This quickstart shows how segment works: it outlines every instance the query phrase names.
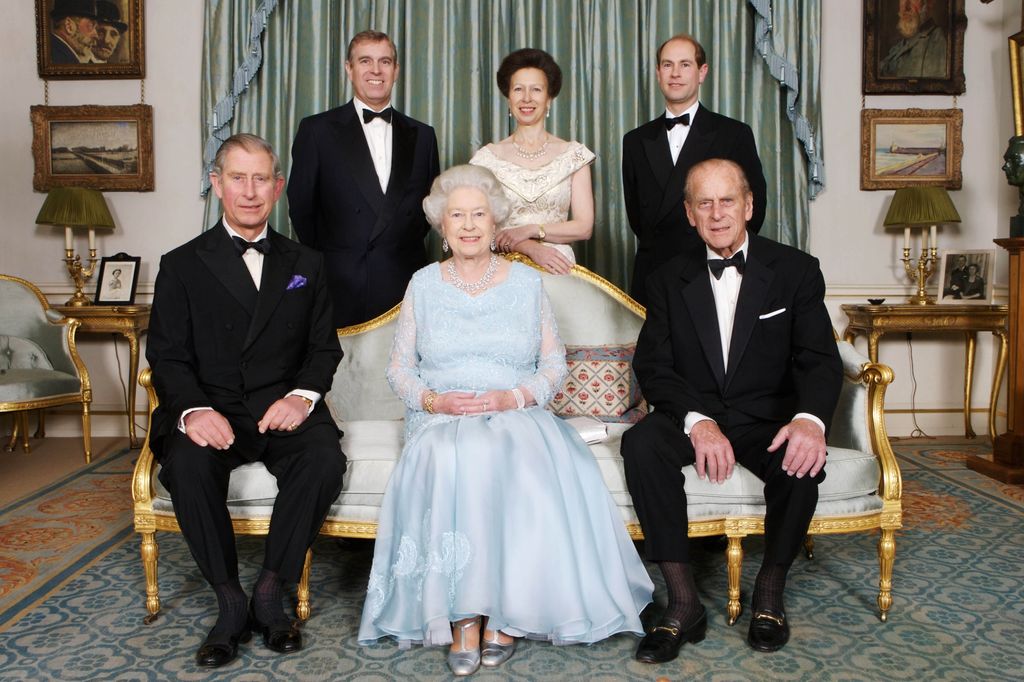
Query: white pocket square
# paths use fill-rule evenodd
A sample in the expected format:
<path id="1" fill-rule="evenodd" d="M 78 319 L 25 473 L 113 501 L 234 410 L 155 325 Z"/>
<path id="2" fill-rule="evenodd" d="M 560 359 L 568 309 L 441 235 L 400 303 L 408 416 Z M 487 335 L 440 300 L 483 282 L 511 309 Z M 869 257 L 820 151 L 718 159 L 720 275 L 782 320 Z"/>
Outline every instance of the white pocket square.
<path id="1" fill-rule="evenodd" d="M 778 315 L 786 311 L 786 308 L 780 308 L 780 309 L 764 314 L 760 315 L 759 318 L 760 320 L 764 320 Z"/>

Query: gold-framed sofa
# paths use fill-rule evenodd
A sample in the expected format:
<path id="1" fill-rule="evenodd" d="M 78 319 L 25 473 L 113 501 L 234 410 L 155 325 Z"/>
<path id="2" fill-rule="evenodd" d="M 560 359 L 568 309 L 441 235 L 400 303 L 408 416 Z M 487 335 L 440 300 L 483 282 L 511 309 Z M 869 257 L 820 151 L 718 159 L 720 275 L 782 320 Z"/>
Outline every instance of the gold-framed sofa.
<path id="1" fill-rule="evenodd" d="M 890 367 L 868 361 L 846 342 L 837 341 L 844 365 L 845 381 L 830 433 L 827 472 L 806 546 L 808 555 L 813 557 L 812 535 L 881 530 L 878 545 L 879 573 L 878 610 L 883 622 L 892 603 L 891 586 L 896 531 L 901 525 L 901 477 L 884 426 L 883 405 L 886 386 L 894 379 Z M 384 374 L 398 313 L 398 307 L 369 322 L 338 330 L 344 354 L 326 400 L 345 435 L 341 443 L 349 462 L 344 486 L 323 527 L 322 534 L 336 537 L 373 538 L 384 488 L 402 448 L 404 405 L 390 392 Z M 634 345 L 643 322 L 644 309 L 608 281 L 576 265 L 568 276 L 543 275 L 562 341 L 569 347 L 614 347 Z M 724 485 L 701 481 L 688 466 L 686 476 L 690 536 L 727 536 L 728 614 L 731 625 L 741 614 L 740 593 L 743 537 L 764 533 L 763 483 L 740 466 Z M 146 441 L 136 466 L 133 484 L 135 530 L 140 534 L 146 581 L 146 605 L 151 619 L 159 613 L 160 605 L 157 583 L 157 531 L 178 531 L 168 493 L 156 478 L 157 468 Z M 229 508 L 237 534 L 266 534 L 276 489 L 274 478 L 259 463 L 242 466 L 231 475 Z M 590 446 L 630 534 L 637 539 L 643 538 L 626 486 L 618 444 L 629 423 L 607 423 L 607 438 Z M 310 616 L 308 577 L 310 555 L 297 591 L 299 618 Z M 140 379 L 150 398 L 150 413 L 156 401 L 147 369 Z"/>

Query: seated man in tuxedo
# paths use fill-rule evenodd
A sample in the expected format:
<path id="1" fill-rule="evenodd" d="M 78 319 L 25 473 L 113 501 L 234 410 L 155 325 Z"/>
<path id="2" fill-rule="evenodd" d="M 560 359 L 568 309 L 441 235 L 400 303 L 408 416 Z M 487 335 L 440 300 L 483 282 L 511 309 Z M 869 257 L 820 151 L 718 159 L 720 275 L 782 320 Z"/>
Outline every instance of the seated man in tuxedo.
<path id="1" fill-rule="evenodd" d="M 329 389 L 342 354 L 332 321 L 321 255 L 271 230 L 267 219 L 285 184 L 276 154 L 264 139 L 243 134 L 230 137 L 218 150 L 211 175 L 212 186 L 223 205 L 223 218 L 210 230 L 163 256 L 156 282 L 147 352 L 160 405 L 153 413 L 150 447 L 161 465 L 160 480 L 170 492 L 179 525 L 198 566 L 215 591 L 219 607 L 219 618 L 195 657 L 200 667 L 217 667 L 232 661 L 252 629 L 261 632 L 266 646 L 283 654 L 301 649 L 301 636 L 282 608 L 283 584 L 298 582 L 306 555 L 341 487 L 346 462 L 339 443 L 340 434 L 321 399 Z M 278 488 L 261 570 L 249 602 L 239 580 L 233 531 L 226 504 L 231 469 L 258 460 L 277 478 Z"/>
<path id="2" fill-rule="evenodd" d="M 658 563 L 668 587 L 668 610 L 658 625 L 641 641 L 635 657 L 642 662 L 659 663 L 674 659 L 683 643 L 703 640 L 707 628 L 706 610 L 700 602 L 689 561 L 683 466 L 694 464 L 699 477 L 720 483 L 730 476 L 737 461 L 766 483 L 765 555 L 754 585 L 748 643 L 759 652 L 781 649 L 790 635 L 782 598 L 787 572 L 803 541 L 816 504 L 826 458 L 825 433 L 841 392 L 842 369 L 824 301 L 825 285 L 816 259 L 800 251 L 746 232 L 753 210 L 753 196 L 740 165 L 728 160 L 714 159 L 697 163 L 689 173 L 685 188 L 685 211 L 702 240 L 664 265 L 647 279 L 648 305 L 633 364 L 644 396 L 655 410 L 623 436 L 622 446 L 627 484 L 644 534 L 647 559 Z"/>

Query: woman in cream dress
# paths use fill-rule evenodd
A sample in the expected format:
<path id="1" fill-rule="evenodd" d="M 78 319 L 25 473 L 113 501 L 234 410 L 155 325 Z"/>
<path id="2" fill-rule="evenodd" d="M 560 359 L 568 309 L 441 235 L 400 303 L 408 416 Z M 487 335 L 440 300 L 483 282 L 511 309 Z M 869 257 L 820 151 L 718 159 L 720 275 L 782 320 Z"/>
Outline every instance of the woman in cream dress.
<path id="1" fill-rule="evenodd" d="M 511 53 L 504 58 L 497 73 L 497 83 L 517 124 L 515 131 L 506 139 L 483 146 L 469 162 L 488 168 L 498 178 L 511 202 L 511 213 L 496 238 L 498 251 L 522 253 L 552 273 L 566 274 L 575 262 L 571 242 L 589 239 L 593 230 L 594 206 L 590 167 L 595 157 L 594 153 L 581 143 L 559 139 L 544 129 L 551 103 L 561 89 L 561 71 L 552 56 L 540 49 L 524 48 Z"/>

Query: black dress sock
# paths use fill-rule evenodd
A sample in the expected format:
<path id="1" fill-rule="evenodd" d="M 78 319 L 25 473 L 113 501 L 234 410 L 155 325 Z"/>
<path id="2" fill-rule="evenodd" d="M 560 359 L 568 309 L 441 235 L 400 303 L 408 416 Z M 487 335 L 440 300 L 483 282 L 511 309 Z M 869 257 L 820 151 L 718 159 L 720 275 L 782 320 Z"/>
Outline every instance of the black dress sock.
<path id="1" fill-rule="evenodd" d="M 240 633 L 245 627 L 247 622 L 247 598 L 237 578 L 232 581 L 216 584 L 212 586 L 217 596 L 219 611 L 218 619 L 213 630 L 214 632 L 230 634 Z"/>
<path id="2" fill-rule="evenodd" d="M 253 598 L 253 608 L 255 617 L 259 622 L 267 625 L 289 620 L 285 614 L 281 603 L 283 595 L 282 582 L 276 572 L 263 568 L 254 587 Z"/>
<path id="3" fill-rule="evenodd" d="M 664 617 L 678 620 L 684 629 L 695 623 L 702 613 L 702 607 L 689 563 L 679 562 L 663 562 L 658 563 L 664 577 L 668 591 L 668 606 Z"/>
<path id="4" fill-rule="evenodd" d="M 781 564 L 774 564 L 767 566 L 763 565 L 756 577 L 752 602 L 754 612 L 766 609 L 771 609 L 779 613 L 784 613 L 784 603 L 783 596 L 789 567 Z"/>

